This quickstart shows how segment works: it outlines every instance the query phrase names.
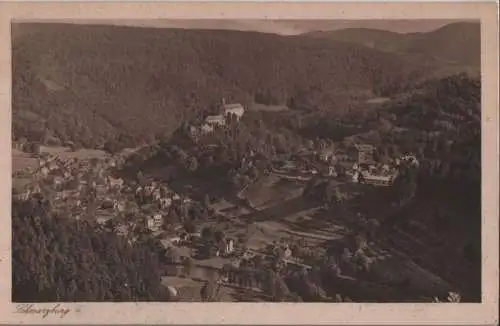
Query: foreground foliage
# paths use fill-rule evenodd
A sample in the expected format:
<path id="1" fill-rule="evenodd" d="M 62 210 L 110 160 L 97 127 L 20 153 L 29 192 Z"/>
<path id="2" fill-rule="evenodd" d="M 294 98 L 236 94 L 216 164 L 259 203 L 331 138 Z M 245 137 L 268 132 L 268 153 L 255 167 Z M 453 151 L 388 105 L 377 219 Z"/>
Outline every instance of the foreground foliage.
<path id="1" fill-rule="evenodd" d="M 123 239 L 113 233 L 101 230 L 85 221 L 75 221 L 66 216 L 56 215 L 50 211 L 50 204 L 34 202 L 14 202 L 12 213 L 12 252 L 13 258 L 12 301 L 17 302 L 30 302 L 63 301 L 67 302 L 84 301 L 164 301 L 169 298 L 160 283 L 160 266 L 157 257 L 146 247 L 139 244 L 132 247 Z"/>

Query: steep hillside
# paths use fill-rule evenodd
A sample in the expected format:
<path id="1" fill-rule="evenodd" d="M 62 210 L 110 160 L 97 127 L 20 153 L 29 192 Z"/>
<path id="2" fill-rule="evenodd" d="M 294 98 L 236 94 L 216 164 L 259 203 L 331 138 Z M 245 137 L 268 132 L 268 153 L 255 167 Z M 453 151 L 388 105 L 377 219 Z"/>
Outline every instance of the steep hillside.
<path id="1" fill-rule="evenodd" d="M 408 49 L 409 52 L 420 53 L 433 56 L 436 58 L 462 64 L 476 67 L 480 67 L 481 42 L 480 23 L 453 23 L 445 26 L 435 31 L 424 34 L 416 34 Z"/>
<path id="2" fill-rule="evenodd" d="M 428 33 L 413 33 L 403 34 L 392 32 L 372 29 L 354 28 L 331 31 L 319 32 L 313 32 L 305 34 L 310 37 L 319 38 L 325 38 L 337 41 L 341 41 L 359 44 L 382 51 L 413 54 L 420 54 L 451 63 L 469 66 L 477 68 L 480 66 L 480 23 L 461 22 L 450 24 Z"/>
<path id="3" fill-rule="evenodd" d="M 333 42 L 300 36 L 290 37 L 250 32 L 189 30 L 50 24 L 13 25 L 13 123 L 14 136 L 44 142 L 70 140 L 87 147 L 98 147 L 114 141 L 123 146 L 132 146 L 150 140 L 159 134 L 170 134 L 181 122 L 205 111 L 222 98 L 249 104 L 264 91 L 276 103 L 285 103 L 295 109 L 343 111 L 356 99 L 362 99 L 376 95 L 397 93 L 436 70 L 436 61 L 419 61 L 345 42 Z"/>

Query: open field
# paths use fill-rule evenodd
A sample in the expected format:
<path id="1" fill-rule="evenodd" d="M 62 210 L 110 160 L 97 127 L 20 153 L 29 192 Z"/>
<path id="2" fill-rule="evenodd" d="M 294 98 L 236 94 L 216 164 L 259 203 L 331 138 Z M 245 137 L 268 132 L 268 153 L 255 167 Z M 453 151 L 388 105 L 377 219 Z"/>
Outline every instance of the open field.
<path id="1" fill-rule="evenodd" d="M 246 197 L 254 208 L 259 209 L 263 209 L 274 205 L 275 204 L 300 196 L 302 193 L 304 185 L 302 183 L 286 180 L 272 175 L 263 178 L 250 186 L 241 194 Z"/>
<path id="2" fill-rule="evenodd" d="M 93 158 L 97 158 L 105 156 L 106 154 L 103 150 L 89 149 L 80 149 L 76 151 L 70 151 L 69 148 L 63 147 L 41 146 L 40 150 L 42 154 L 43 153 L 47 153 L 57 155 L 63 159 L 68 158 L 86 159 Z"/>
<path id="3" fill-rule="evenodd" d="M 40 151 L 42 153 L 47 153 L 58 156 L 64 159 L 69 158 L 85 159 L 102 157 L 107 154 L 103 151 L 99 150 L 87 149 L 81 149 L 77 151 L 73 152 L 64 147 L 55 147 L 41 146 Z M 17 149 L 12 149 L 12 173 L 27 168 L 33 168 L 37 166 L 37 159 L 30 154 L 29 153 L 25 153 Z"/>
<path id="4" fill-rule="evenodd" d="M 342 239 L 352 232 L 352 222 L 336 218 L 336 213 L 331 211 L 321 211 L 318 205 L 301 196 L 282 201 L 280 196 L 276 196 L 273 201 L 267 201 L 268 205 L 241 218 L 250 223 L 247 234 L 249 250 L 261 251 L 265 246 L 281 239 L 303 239 L 309 247 L 324 248 L 325 243 Z M 409 278 L 411 286 L 408 290 L 413 289 L 429 293 L 445 293 L 452 288 L 448 283 L 423 267 L 417 265 L 410 256 L 394 249 L 385 242 L 370 243 L 369 248 L 370 257 L 375 260 L 373 277 L 379 282 L 401 282 Z M 338 185 L 342 191 L 348 191 L 357 195 L 344 203 L 345 209 L 362 212 L 366 214 L 377 210 L 377 206 L 389 199 L 391 193 L 379 192 L 377 197 L 372 195 L 377 191 L 373 187 L 353 185 L 347 183 Z M 275 179 L 270 182 L 261 181 L 260 187 L 264 184 L 272 188 L 279 182 Z M 265 198 L 272 196 L 273 190 L 261 193 L 254 193 Z M 286 192 L 286 187 L 282 186 L 276 188 Z M 377 212 L 377 217 L 385 212 Z"/>
<path id="5" fill-rule="evenodd" d="M 376 97 L 378 98 L 373 98 L 366 101 L 367 104 L 380 104 L 385 103 L 391 100 L 390 98 L 380 97 Z"/>
<path id="6" fill-rule="evenodd" d="M 37 166 L 37 162 L 36 158 L 31 157 L 29 153 L 25 153 L 16 149 L 12 149 L 12 170 L 13 174 L 14 172 L 29 168 L 34 168 Z"/>
<path id="7" fill-rule="evenodd" d="M 193 280 L 193 279 L 175 276 L 162 277 L 162 285 L 167 286 L 174 286 L 178 291 L 178 295 L 177 300 L 184 302 L 198 302 L 202 301 L 200 292 L 204 284 L 204 282 Z M 259 302 L 266 301 L 263 295 L 252 291 L 231 286 L 223 285 L 220 289 L 219 293 L 217 297 L 217 301 L 222 302 L 239 302 L 243 301 L 248 302 Z"/>

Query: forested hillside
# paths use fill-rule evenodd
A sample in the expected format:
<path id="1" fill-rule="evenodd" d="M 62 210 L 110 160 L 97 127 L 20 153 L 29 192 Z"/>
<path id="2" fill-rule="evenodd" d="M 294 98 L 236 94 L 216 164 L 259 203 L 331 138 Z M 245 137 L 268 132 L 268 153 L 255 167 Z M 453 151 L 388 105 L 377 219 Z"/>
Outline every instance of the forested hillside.
<path id="1" fill-rule="evenodd" d="M 250 112 L 237 124 L 216 133 L 210 137 L 208 143 L 215 143 L 220 146 L 215 150 L 205 146 L 206 142 L 202 139 L 179 143 L 179 139 L 188 138 L 185 126 L 178 129 L 173 140 L 156 143 L 139 155 L 133 156 L 130 162 L 132 171 L 147 169 L 147 165 L 135 164 L 144 160 L 160 160 L 159 164 L 164 166 L 173 160 L 190 171 L 190 157 L 196 161 L 196 170 L 203 170 L 206 175 L 215 175 L 214 167 L 221 167 L 222 175 L 227 176 L 227 170 L 239 165 L 242 158 L 249 155 L 250 151 L 272 160 L 281 155 L 288 156 L 307 146 L 311 140 L 335 144 L 359 142 L 371 144 L 377 148 L 376 154 L 381 160 L 413 152 L 430 164 L 424 170 L 433 176 L 431 180 L 453 180 L 464 186 L 473 201 L 479 203 L 481 168 L 481 90 L 480 81 L 465 74 L 460 74 L 445 78 L 429 80 L 421 84 L 413 91 L 397 96 L 393 100 L 366 110 L 355 110 L 339 118 L 335 113 L 324 111 L 313 112 L 308 114 L 293 112 Z M 177 147 L 172 155 L 171 146 Z M 184 153 L 179 153 L 179 145 Z"/>
<path id="2" fill-rule="evenodd" d="M 354 28 L 331 31 L 319 32 L 311 32 L 304 35 L 316 38 L 328 39 L 336 41 L 341 41 L 359 44 L 372 48 L 388 52 L 398 53 L 419 54 L 453 63 L 469 66 L 478 69 L 480 66 L 480 43 L 481 39 L 479 22 L 462 22 L 450 24 L 429 33 L 413 33 L 403 34 L 380 30 L 360 28 Z"/>
<path id="3" fill-rule="evenodd" d="M 222 98 L 249 104 L 266 94 L 267 102 L 285 104 L 296 110 L 344 112 L 357 101 L 373 97 L 396 94 L 435 73 L 444 64 L 433 59 L 419 60 L 358 45 L 302 36 L 288 37 L 270 34 L 247 32 L 133 28 L 125 27 L 65 25 L 54 24 L 13 24 L 13 127 L 14 137 L 49 143 L 72 141 L 79 146 L 100 147 L 112 141 L 122 147 L 148 142 L 159 135 L 169 134 L 184 121 L 208 110 Z"/>
<path id="4" fill-rule="evenodd" d="M 12 301 L 17 302 L 39 302 L 56 301 L 61 302 L 96 301 L 168 301 L 168 294 L 160 283 L 161 271 L 159 259 L 150 247 L 140 242 L 133 246 L 113 232 L 100 229 L 86 221 L 77 221 L 68 216 L 59 215 L 53 211 L 49 201 L 34 199 L 30 202 L 13 202 L 12 211 L 12 254 L 13 258 L 12 273 Z"/>

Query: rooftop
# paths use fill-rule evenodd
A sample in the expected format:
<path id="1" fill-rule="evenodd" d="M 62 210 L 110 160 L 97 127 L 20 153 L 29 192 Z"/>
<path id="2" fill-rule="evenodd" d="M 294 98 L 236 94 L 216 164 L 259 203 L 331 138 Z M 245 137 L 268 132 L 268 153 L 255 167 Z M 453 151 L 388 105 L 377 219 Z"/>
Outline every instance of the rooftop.
<path id="1" fill-rule="evenodd" d="M 205 119 L 206 122 L 209 123 L 223 123 L 225 122 L 225 118 L 221 115 L 213 115 L 211 116 L 207 116 Z"/>
<path id="2" fill-rule="evenodd" d="M 243 105 L 239 103 L 233 103 L 229 104 L 223 104 L 223 107 L 226 109 L 230 109 L 243 108 Z"/>

